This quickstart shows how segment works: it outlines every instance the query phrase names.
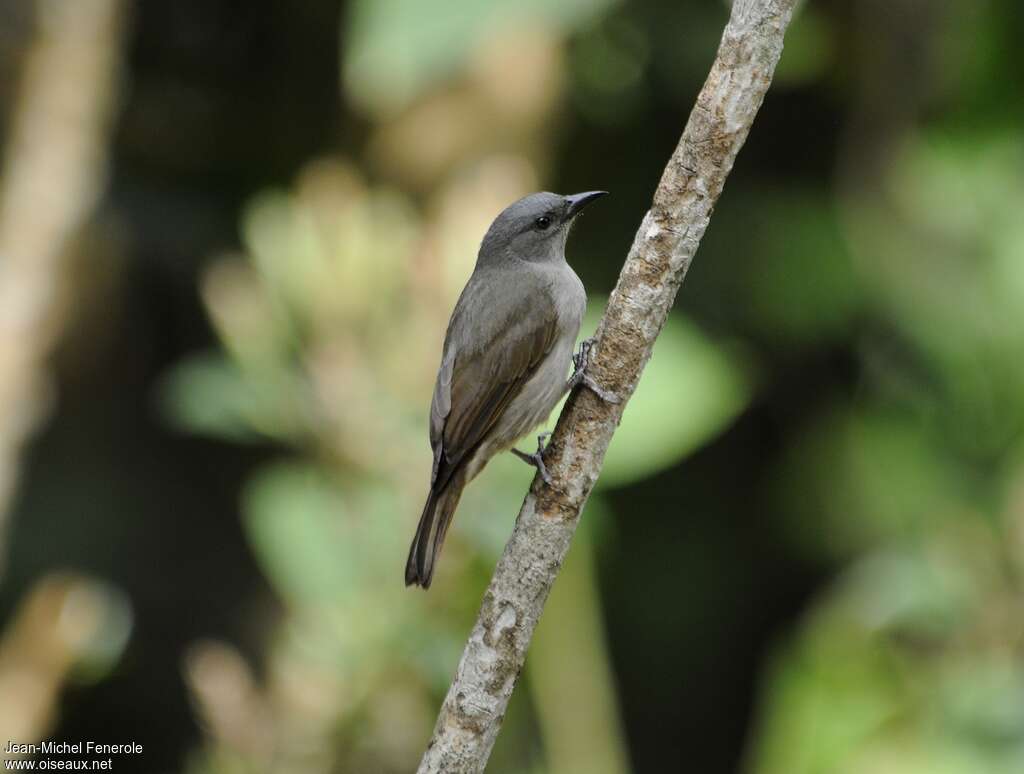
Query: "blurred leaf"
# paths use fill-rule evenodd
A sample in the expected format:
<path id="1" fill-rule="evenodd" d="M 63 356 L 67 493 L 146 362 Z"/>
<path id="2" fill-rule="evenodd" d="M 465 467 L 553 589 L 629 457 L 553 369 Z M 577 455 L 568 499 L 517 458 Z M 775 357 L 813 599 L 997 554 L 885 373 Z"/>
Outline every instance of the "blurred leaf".
<path id="1" fill-rule="evenodd" d="M 867 622 L 858 598 L 860 582 L 871 577 L 867 572 L 843 576 L 811 610 L 795 638 L 775 658 L 769 669 L 769 682 L 761 689 L 766 703 L 758 713 L 761 718 L 756 747 L 756 764 L 750 767 L 753 774 L 815 774 L 839 771 L 885 727 L 894 724 L 906 701 L 906 664 L 877 631 L 875 621 Z"/>
<path id="2" fill-rule="evenodd" d="M 1015 79 L 1007 80 L 1001 76 L 1019 65 L 1019 16 L 1014 20 L 1007 16 L 1009 9 L 1019 9 L 1014 2 L 977 2 L 973 0 L 958 0 L 947 4 L 937 18 L 941 26 L 938 34 L 933 37 L 935 49 L 930 58 L 938 99 L 952 114 L 970 126 L 989 128 L 993 123 L 1021 116 L 1020 82 Z"/>
<path id="3" fill-rule="evenodd" d="M 933 553 L 873 554 L 840 577 L 811 610 L 793 641 L 770 667 L 750 769 L 753 774 L 876 774 L 884 771 L 893 774 L 1009 774 L 1020 770 L 1024 757 L 1024 673 L 1017 660 L 971 647 L 952 647 L 983 598 L 961 600 L 943 613 L 947 626 L 933 627 L 935 611 L 949 603 L 947 577 L 953 567 L 935 563 Z"/>
<path id="4" fill-rule="evenodd" d="M 796 540 L 813 556 L 848 556 L 886 539 L 922 537 L 948 519 L 961 515 L 970 482 L 916 418 L 870 406 L 857 405 L 829 410 L 792 444 L 772 478 L 777 504 Z"/>
<path id="5" fill-rule="evenodd" d="M 128 645 L 134 626 L 134 612 L 130 598 L 122 589 L 100 581 L 91 579 L 69 594 L 68 604 L 82 603 L 81 597 L 92 598 L 91 602 L 102 617 L 91 638 L 86 641 L 78 654 L 73 676 L 77 682 L 95 683 L 107 677 L 118 665 Z"/>
<path id="6" fill-rule="evenodd" d="M 340 497 L 323 474 L 312 466 L 293 463 L 280 465 L 264 471 L 253 479 L 246 489 L 243 508 L 246 528 L 256 554 L 275 587 L 294 604 L 304 607 L 312 600 L 331 600 L 352 581 L 352 570 L 340 529 L 344 507 Z"/>
<path id="7" fill-rule="evenodd" d="M 375 681 L 400 666 L 412 668 L 441 692 L 450 680 L 451 665 L 462 648 L 464 627 L 480 602 L 474 589 L 464 589 L 471 604 L 464 608 L 445 597 L 424 597 L 405 588 L 401 576 L 410 534 L 396 527 L 396 515 L 408 510 L 391 487 L 365 482 L 351 485 L 312 463 L 296 461 L 273 464 L 259 472 L 247 485 L 243 498 L 244 527 L 254 552 L 269 581 L 286 602 L 293 615 L 286 637 L 287 649 L 301 652 L 346 678 L 350 703 L 371 691 Z M 457 566 L 457 541 L 450 537 L 434 589 L 444 589 L 446 576 Z"/>
<path id="8" fill-rule="evenodd" d="M 258 558 L 277 589 L 301 608 L 312 603 L 339 604 L 362 586 L 372 584 L 375 574 L 373 553 L 364 550 L 369 544 L 379 548 L 393 541 L 387 521 L 364 511 L 367 502 L 386 495 L 384 490 L 369 497 L 353 497 L 351 492 L 342 493 L 338 483 L 317 467 L 302 463 L 282 463 L 266 469 L 252 479 L 244 494 L 244 514 L 246 529 Z M 394 512 L 394 507 L 380 509 Z M 356 506 L 364 512 L 353 512 Z"/>
<path id="9" fill-rule="evenodd" d="M 898 689 L 883 651 L 860 642 L 835 640 L 829 644 L 841 647 L 824 648 L 811 641 L 796 642 L 770 669 L 771 677 L 763 692 L 769 704 L 760 711 L 765 725 L 759 730 L 756 761 L 749 769 L 755 774 L 826 774 L 837 771 L 868 738 L 893 716 L 898 707 Z"/>
<path id="10" fill-rule="evenodd" d="M 159 390 L 159 401 L 164 412 L 174 424 L 190 431 L 239 442 L 263 440 L 267 438 L 295 438 L 303 425 L 302 419 L 310 400 L 298 380 L 286 372 L 263 372 L 256 378 L 244 372 L 231 361 L 216 353 L 205 353 L 183 360 L 165 378 Z"/>
<path id="11" fill-rule="evenodd" d="M 571 94 L 575 106 L 584 116 L 599 124 L 618 125 L 628 123 L 643 109 L 650 98 L 649 87 L 644 77 L 651 59 L 650 41 L 637 18 L 626 9 L 620 7 L 619 12 L 609 14 L 598 23 L 589 27 L 576 38 L 571 48 L 571 66 L 574 76 L 574 85 Z"/>
<path id="12" fill-rule="evenodd" d="M 1019 133 L 996 128 L 983 134 L 939 131 L 911 136 L 889 169 L 891 196 L 881 200 L 866 198 L 849 207 L 849 221 L 859 273 L 870 286 L 873 303 L 916 351 L 914 355 L 928 371 L 936 403 L 935 418 L 946 435 L 945 444 L 985 461 L 1000 455 L 1017 440 L 1024 425 L 1024 321 L 1024 284 L 1020 268 L 1024 254 L 1020 213 L 1024 207 L 1024 146 Z"/>
<path id="13" fill-rule="evenodd" d="M 281 325 L 296 323 L 303 335 L 343 326 L 355 333 L 372 332 L 389 309 L 399 304 L 406 280 L 404 271 L 414 246 L 416 219 L 404 196 L 383 188 L 367 189 L 359 174 L 345 161 L 327 158 L 311 162 L 301 172 L 294 191 L 287 193 L 272 191 L 256 195 L 246 206 L 241 228 L 253 265 L 276 303 Z"/>
<path id="14" fill-rule="evenodd" d="M 540 19 L 544 26 L 564 33 L 575 28 L 611 4 L 611 0 L 568 0 L 558 3 L 547 3 L 540 0 L 459 0 L 448 5 L 443 13 L 431 4 L 410 0 L 354 0 L 349 7 L 349 18 L 345 28 L 343 79 L 349 98 L 373 112 L 390 112 L 405 106 L 424 90 L 455 71 L 487 32 L 524 17 Z"/>
<path id="15" fill-rule="evenodd" d="M 796 343 L 806 343 L 838 336 L 845 331 L 859 304 L 861 289 L 837 224 L 835 213 L 819 192 L 784 193 L 778 192 L 758 206 L 758 214 L 754 215 L 761 227 L 751 227 L 750 264 L 746 279 L 751 298 L 751 310 L 765 326 Z"/>
<path id="16" fill-rule="evenodd" d="M 948 721 L 964 735 L 993 745 L 1006 744 L 1024 745 L 1024 668 L 1019 660 L 1008 656 L 994 659 L 968 658 L 952 666 L 942 683 L 944 706 Z"/>
<path id="17" fill-rule="evenodd" d="M 960 566 L 945 562 L 921 549 L 905 550 L 882 549 L 866 556 L 846 571 L 833 594 L 833 614 L 850 615 L 867 631 L 885 630 L 909 637 L 918 642 L 947 635 L 962 623 L 962 618 L 975 601 L 968 573 Z"/>
<path id="18" fill-rule="evenodd" d="M 739 354 L 714 343 L 693 324 L 679 314 L 670 317 L 658 339 L 654 352 L 627 407 L 607 453 L 599 486 L 621 486 L 650 476 L 671 466 L 723 430 L 748 405 L 752 390 L 752 380 L 748 369 Z M 599 300 L 592 300 L 584 331 L 593 330 L 604 305 Z"/>

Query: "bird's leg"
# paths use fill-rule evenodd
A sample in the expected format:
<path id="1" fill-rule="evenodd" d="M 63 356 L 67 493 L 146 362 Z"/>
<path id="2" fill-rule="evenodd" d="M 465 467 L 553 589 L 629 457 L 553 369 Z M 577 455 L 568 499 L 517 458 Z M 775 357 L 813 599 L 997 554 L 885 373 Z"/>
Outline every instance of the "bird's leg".
<path id="1" fill-rule="evenodd" d="M 574 372 L 567 382 L 567 392 L 582 384 L 584 385 L 604 401 L 610 403 L 620 403 L 619 397 L 613 393 L 604 389 L 593 380 L 586 372 L 590 362 L 590 353 L 595 340 L 591 338 L 581 342 L 579 350 L 573 357 Z"/>
<path id="2" fill-rule="evenodd" d="M 542 478 L 548 486 L 552 486 L 552 478 L 548 472 L 542 456 L 546 450 L 546 441 L 550 436 L 551 432 L 545 432 L 537 437 L 538 444 L 537 451 L 532 454 L 528 454 L 513 447 L 510 451 L 525 462 L 536 467 Z"/>

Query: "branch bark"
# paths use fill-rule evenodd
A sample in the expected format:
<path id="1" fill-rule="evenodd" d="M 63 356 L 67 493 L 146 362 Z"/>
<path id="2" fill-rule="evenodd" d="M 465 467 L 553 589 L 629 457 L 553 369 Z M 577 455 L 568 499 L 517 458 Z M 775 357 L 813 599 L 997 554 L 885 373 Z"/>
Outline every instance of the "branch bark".
<path id="1" fill-rule="evenodd" d="M 577 390 L 567 401 L 552 438 L 547 465 L 555 484 L 548 488 L 537 475 L 522 506 L 511 537 L 496 568 L 418 772 L 472 773 L 484 770 L 547 597 L 565 557 L 583 507 L 597 479 L 608 444 L 646 364 L 709 221 L 714 206 L 768 88 L 782 50 L 784 35 L 797 0 L 735 0 L 713 66 L 637 233 L 597 333 L 589 374 L 623 399 L 619 404 L 605 403 L 587 389 Z"/>
<path id="2" fill-rule="evenodd" d="M 45 414 L 51 391 L 46 360 L 67 324 L 69 301 L 75 296 L 70 276 L 76 236 L 91 214 L 105 186 L 109 138 L 116 99 L 127 3 L 123 0 L 78 0 L 69 3 L 37 2 L 38 30 L 28 53 L 11 118 L 0 181 L 0 574 L 2 568 L 7 505 L 17 480 L 23 447 Z"/>

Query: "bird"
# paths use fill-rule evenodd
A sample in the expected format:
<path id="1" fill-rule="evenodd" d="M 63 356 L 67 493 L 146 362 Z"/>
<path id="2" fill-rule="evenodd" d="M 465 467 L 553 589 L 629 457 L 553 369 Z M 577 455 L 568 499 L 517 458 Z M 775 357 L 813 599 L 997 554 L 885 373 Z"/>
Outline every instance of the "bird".
<path id="1" fill-rule="evenodd" d="M 495 455 L 507 449 L 537 468 L 546 484 L 552 484 L 543 460 L 545 435 L 539 436 L 537 451 L 531 455 L 514 448 L 516 442 L 544 422 L 565 392 L 582 383 L 607 401 L 618 402 L 615 395 L 599 386 L 586 372 L 592 340 L 583 342 L 577 355 L 573 354 L 586 306 L 586 292 L 580 279 L 566 261 L 565 248 L 569 233 L 580 211 L 608 192 L 591 191 L 565 196 L 547 192 L 532 193 L 507 206 L 492 223 L 481 242 L 475 267 L 455 306 L 447 327 L 440 365 L 430 406 L 429 437 L 433 455 L 429 493 L 411 544 L 405 569 L 405 586 L 430 587 L 438 557 L 463 489 Z M 576 367 L 567 380 L 570 362 Z"/>

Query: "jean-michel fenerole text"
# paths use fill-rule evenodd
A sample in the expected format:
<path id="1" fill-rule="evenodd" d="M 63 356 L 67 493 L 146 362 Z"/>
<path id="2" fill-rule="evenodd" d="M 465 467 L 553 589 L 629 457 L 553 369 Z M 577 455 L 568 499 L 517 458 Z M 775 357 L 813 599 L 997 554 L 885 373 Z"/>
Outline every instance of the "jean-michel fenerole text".
<path id="1" fill-rule="evenodd" d="M 119 743 L 109 744 L 90 741 L 68 742 L 45 741 L 38 743 L 20 743 L 12 741 L 8 741 L 3 751 L 7 755 L 69 754 L 100 755 L 129 754 L 138 754 L 142 752 L 142 745 L 138 743 Z"/>

